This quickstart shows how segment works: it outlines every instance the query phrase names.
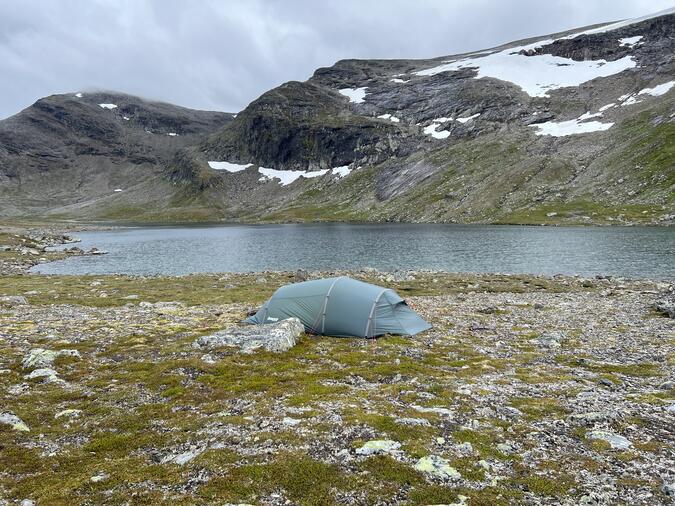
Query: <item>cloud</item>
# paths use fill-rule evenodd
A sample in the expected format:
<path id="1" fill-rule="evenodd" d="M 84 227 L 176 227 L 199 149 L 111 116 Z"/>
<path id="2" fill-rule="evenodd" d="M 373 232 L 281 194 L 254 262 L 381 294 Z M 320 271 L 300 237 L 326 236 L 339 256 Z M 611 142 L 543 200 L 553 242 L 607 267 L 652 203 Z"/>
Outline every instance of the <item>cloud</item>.
<path id="1" fill-rule="evenodd" d="M 477 50 L 513 40 L 611 20 L 634 17 L 671 7 L 674 0 L 546 0 L 414 0 L 330 0 L 319 2 L 311 0 L 203 0 L 195 3 L 178 0 L 64 0 L 52 3 L 41 0 L 0 0 L 0 118 L 12 115 L 44 95 L 96 88 L 117 90 L 191 107 L 235 112 L 267 90 L 286 81 L 307 79 L 317 67 L 327 66 L 342 58 L 424 58 Z"/>

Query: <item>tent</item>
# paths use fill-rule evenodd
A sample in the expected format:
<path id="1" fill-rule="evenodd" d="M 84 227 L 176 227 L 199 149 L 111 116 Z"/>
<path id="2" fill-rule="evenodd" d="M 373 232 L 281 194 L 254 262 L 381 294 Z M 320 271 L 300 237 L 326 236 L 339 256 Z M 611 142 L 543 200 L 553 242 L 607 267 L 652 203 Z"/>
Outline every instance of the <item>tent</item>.
<path id="1" fill-rule="evenodd" d="M 292 317 L 299 318 L 307 331 L 316 334 L 344 337 L 355 337 L 370 338 L 385 334 L 413 335 L 431 328 L 430 324 L 417 315 L 395 291 L 345 277 L 313 280 L 287 285 L 278 289 L 256 314 L 246 319 L 247 323 L 258 324 L 272 323 Z"/>

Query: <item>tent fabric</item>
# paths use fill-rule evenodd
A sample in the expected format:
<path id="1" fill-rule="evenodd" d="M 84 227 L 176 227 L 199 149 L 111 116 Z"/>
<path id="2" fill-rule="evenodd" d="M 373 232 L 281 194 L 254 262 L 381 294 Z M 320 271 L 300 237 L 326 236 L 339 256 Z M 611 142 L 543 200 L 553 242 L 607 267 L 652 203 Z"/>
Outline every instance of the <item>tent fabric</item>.
<path id="1" fill-rule="evenodd" d="M 293 317 L 299 318 L 307 331 L 316 334 L 340 337 L 357 337 L 370 338 L 385 334 L 413 335 L 431 328 L 430 324 L 417 315 L 395 291 L 346 277 L 337 277 L 314 280 L 287 285 L 278 289 L 256 314 L 246 319 L 246 322 L 254 324 L 267 324 Z"/>

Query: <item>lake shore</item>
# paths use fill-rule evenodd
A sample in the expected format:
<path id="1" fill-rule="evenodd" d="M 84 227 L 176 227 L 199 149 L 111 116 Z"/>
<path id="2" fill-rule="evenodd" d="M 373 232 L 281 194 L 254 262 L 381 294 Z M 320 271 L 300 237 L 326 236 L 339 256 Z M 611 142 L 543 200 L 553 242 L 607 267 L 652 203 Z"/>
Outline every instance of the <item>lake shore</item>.
<path id="1" fill-rule="evenodd" d="M 26 274 L 24 256 L 13 250 L 0 260 L 11 264 L 0 277 L 0 349 L 0 391 L 3 397 L 0 428 L 0 501 L 121 503 L 126 501 L 187 504 L 213 501 L 267 505 L 298 504 L 581 504 L 613 503 L 650 504 L 667 502 L 675 486 L 672 427 L 675 423 L 675 323 L 652 308 L 662 293 L 673 289 L 669 283 L 621 278 L 447 273 L 418 271 L 386 273 L 369 269 L 345 272 L 272 272 L 175 276 L 50 276 Z M 413 338 L 389 336 L 373 341 L 304 336 L 286 353 L 257 352 L 246 355 L 231 347 L 206 351 L 194 346 L 196 339 L 237 323 L 283 284 L 341 273 L 396 289 L 434 328 Z M 41 252 L 47 259 L 58 253 Z"/>

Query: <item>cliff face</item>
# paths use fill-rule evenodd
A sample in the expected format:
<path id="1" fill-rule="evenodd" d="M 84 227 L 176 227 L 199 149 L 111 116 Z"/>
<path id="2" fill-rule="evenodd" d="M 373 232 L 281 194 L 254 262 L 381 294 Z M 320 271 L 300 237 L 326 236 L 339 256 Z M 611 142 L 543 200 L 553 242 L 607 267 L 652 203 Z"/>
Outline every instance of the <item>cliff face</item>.
<path id="1" fill-rule="evenodd" d="M 346 60 L 318 70 L 307 82 L 289 82 L 262 95 L 235 117 L 123 100 L 119 95 L 44 99 L 13 118 L 0 122 L 0 177 L 17 179 L 38 171 L 56 174 L 100 160 L 98 178 L 111 178 L 110 166 L 145 167 L 141 173 L 154 181 L 137 196 L 125 195 L 127 208 L 118 204 L 122 192 L 103 204 L 92 202 L 83 190 L 84 206 L 58 210 L 53 201 L 45 203 L 44 211 L 86 216 L 159 219 L 168 218 L 244 220 L 338 220 L 558 223 L 672 222 L 675 178 L 675 122 L 674 97 L 675 14 L 671 11 L 650 17 L 526 40 L 479 52 L 427 60 Z M 41 129 L 39 117 L 51 119 L 47 141 L 32 135 L 12 136 L 12 122 L 19 122 L 23 129 Z M 165 202 L 141 211 L 135 203 L 141 199 Z M 112 110 L 99 106 L 109 102 L 119 106 Z"/>

